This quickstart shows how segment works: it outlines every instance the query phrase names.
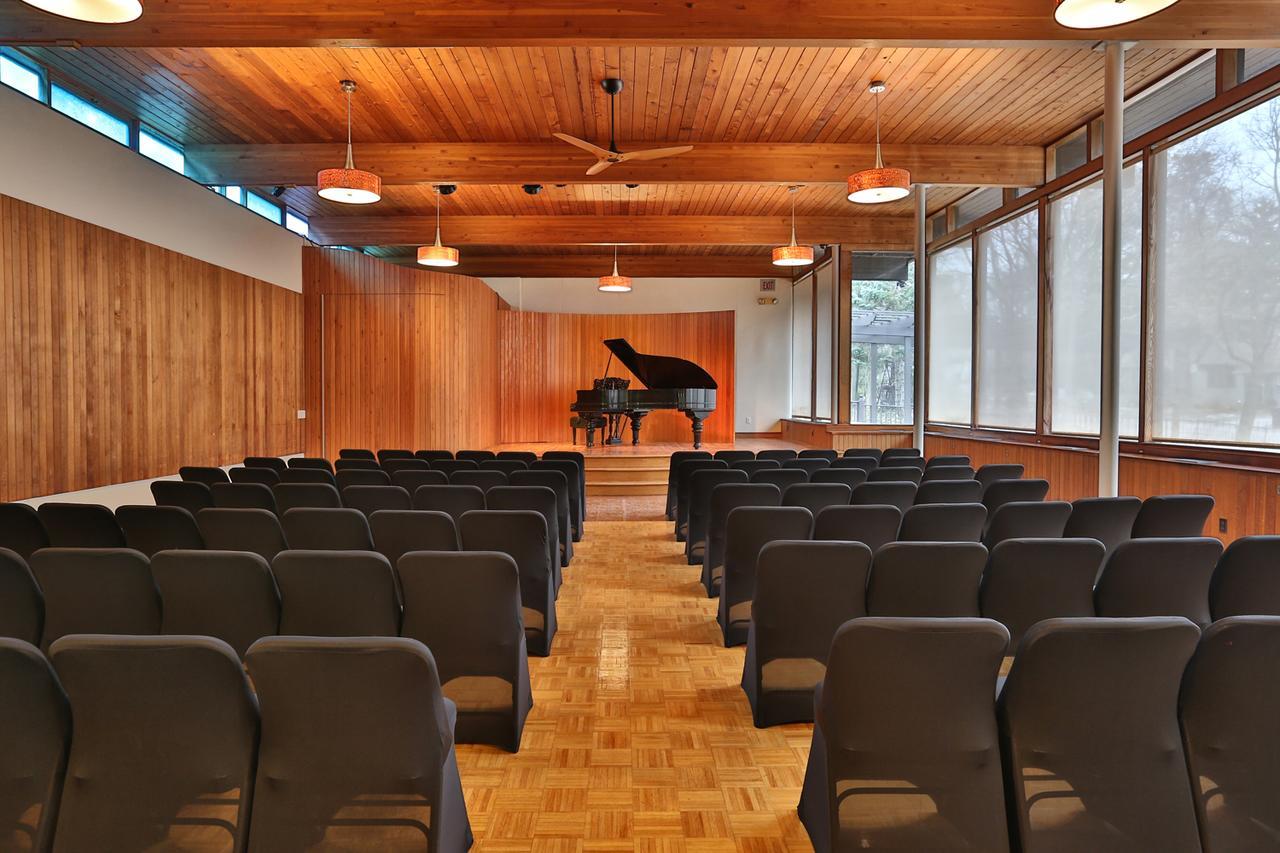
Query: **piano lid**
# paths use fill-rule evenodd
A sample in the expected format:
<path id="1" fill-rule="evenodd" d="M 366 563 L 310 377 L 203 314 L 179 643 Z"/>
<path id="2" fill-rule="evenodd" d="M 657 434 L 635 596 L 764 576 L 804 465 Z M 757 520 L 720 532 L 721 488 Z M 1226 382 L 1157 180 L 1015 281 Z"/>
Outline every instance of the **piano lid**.
<path id="1" fill-rule="evenodd" d="M 607 339 L 602 342 L 648 389 L 691 388 L 716 389 L 717 384 L 714 378 L 697 364 L 681 358 L 638 353 L 625 339 Z"/>

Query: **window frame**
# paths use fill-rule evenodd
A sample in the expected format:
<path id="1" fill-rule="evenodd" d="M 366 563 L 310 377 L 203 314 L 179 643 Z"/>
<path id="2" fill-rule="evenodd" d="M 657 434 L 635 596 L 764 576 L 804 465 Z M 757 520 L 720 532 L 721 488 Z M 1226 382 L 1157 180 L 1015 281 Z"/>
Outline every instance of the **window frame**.
<path id="1" fill-rule="evenodd" d="M 0 58 L 35 74 L 38 80 L 39 95 L 32 99 L 48 106 L 50 99 L 51 85 L 47 71 L 42 65 L 30 60 L 24 55 L 9 48 L 0 48 Z M 8 84 L 0 84 L 27 97 L 31 97 L 27 93 Z"/>
<path id="2" fill-rule="evenodd" d="M 102 106 L 73 88 L 59 81 L 49 81 L 47 88 L 47 105 L 58 114 L 94 132 L 115 143 L 120 144 L 136 153 L 139 137 L 137 120 L 123 116 L 108 108 Z M 117 121 L 125 126 L 128 138 L 123 142 L 57 108 L 54 104 L 55 90 L 60 91 L 91 109 Z"/>

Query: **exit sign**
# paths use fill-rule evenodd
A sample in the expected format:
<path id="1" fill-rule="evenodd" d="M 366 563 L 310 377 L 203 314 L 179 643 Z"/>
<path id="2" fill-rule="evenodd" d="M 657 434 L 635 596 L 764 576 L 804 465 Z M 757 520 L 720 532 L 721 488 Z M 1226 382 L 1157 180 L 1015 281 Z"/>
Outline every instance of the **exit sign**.
<path id="1" fill-rule="evenodd" d="M 776 279 L 760 279 L 760 292 L 772 292 L 776 291 Z"/>

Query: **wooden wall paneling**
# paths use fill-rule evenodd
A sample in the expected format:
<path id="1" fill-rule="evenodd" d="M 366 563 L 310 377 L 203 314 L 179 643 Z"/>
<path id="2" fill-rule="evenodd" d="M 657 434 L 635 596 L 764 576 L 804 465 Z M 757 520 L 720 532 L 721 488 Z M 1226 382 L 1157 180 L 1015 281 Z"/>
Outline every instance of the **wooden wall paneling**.
<path id="1" fill-rule="evenodd" d="M 602 376 L 610 353 L 601 343 L 605 338 L 624 337 L 641 353 L 674 356 L 694 361 L 717 379 L 717 411 L 705 421 L 704 441 L 730 444 L 734 439 L 734 311 L 646 315 L 598 315 L 554 314 L 509 311 L 501 314 L 502 374 L 501 441 L 505 443 L 562 442 L 570 440 L 569 409 L 577 390 L 591 388 L 593 379 Z M 689 444 L 692 435 L 689 419 L 679 412 L 659 411 L 646 416 L 642 426 L 642 443 L 671 442 Z M 614 358 L 609 375 L 631 377 L 629 371 Z M 645 387 L 632 376 L 634 389 Z"/>
<path id="2" fill-rule="evenodd" d="M 20 499 L 171 474 L 184 464 L 224 465 L 251 454 L 291 454 L 301 449 L 296 409 L 300 407 L 301 298 L 295 293 L 9 197 L 0 196 L 0 351 L 6 374 L 0 394 L 4 412 L 0 461 L 0 500 Z"/>
<path id="3" fill-rule="evenodd" d="M 783 419 L 781 439 L 790 443 L 812 447 L 842 450 L 857 448 L 885 448 L 910 447 L 912 437 L 910 427 L 896 427 L 861 424 L 836 424 L 814 423 L 801 420 Z"/>

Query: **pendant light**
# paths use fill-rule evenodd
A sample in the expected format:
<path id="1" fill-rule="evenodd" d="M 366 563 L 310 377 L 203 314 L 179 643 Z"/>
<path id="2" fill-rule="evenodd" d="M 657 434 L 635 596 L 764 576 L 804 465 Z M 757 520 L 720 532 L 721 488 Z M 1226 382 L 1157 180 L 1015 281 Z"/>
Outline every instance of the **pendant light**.
<path id="1" fill-rule="evenodd" d="M 375 174 L 354 168 L 351 138 L 351 96 L 356 88 L 356 82 L 349 80 L 342 80 L 340 85 L 347 97 L 347 135 L 346 162 L 343 168 L 327 169 L 319 172 L 317 178 L 319 196 L 328 200 L 349 204 L 368 204 L 378 202 L 381 197 L 381 179 Z"/>
<path id="2" fill-rule="evenodd" d="M 598 280 L 598 290 L 602 292 L 617 293 L 625 293 L 632 291 L 632 278 L 620 275 L 618 271 L 617 257 L 618 253 L 617 244 L 614 244 L 614 258 L 613 271 L 611 275 L 600 276 Z"/>
<path id="3" fill-rule="evenodd" d="M 1056 0 L 1054 18 L 1060 25 L 1075 29 L 1094 29 L 1123 25 L 1155 14 L 1175 4 L 1179 0 Z"/>
<path id="4" fill-rule="evenodd" d="M 450 194 L 457 188 L 452 185 L 442 185 L 436 187 L 436 228 L 435 241 L 433 245 L 419 247 L 417 254 L 417 262 L 422 265 L 434 267 L 453 267 L 459 265 L 459 249 L 442 245 L 441 239 L 440 216 L 441 196 Z"/>
<path id="5" fill-rule="evenodd" d="M 780 267 L 804 266 L 812 264 L 814 260 L 814 251 L 811 245 L 797 246 L 795 226 L 795 195 L 800 190 L 800 186 L 792 186 L 788 188 L 791 196 L 791 239 L 789 245 L 776 247 L 772 251 L 772 264 Z"/>
<path id="6" fill-rule="evenodd" d="M 882 158 L 880 136 L 879 96 L 887 89 L 885 82 L 877 80 L 870 84 L 867 90 L 875 96 L 876 150 L 875 167 L 855 173 L 847 179 L 848 201 L 863 204 L 875 204 L 899 200 L 906 197 L 910 192 L 911 181 L 909 171 L 905 169 L 885 167 Z"/>
<path id="7" fill-rule="evenodd" d="M 137 19 L 143 14 L 143 0 L 24 0 L 28 5 L 59 16 L 92 23 L 113 24 L 127 23 Z"/>

